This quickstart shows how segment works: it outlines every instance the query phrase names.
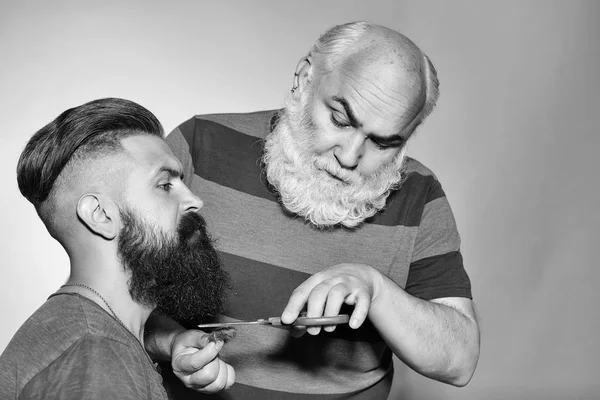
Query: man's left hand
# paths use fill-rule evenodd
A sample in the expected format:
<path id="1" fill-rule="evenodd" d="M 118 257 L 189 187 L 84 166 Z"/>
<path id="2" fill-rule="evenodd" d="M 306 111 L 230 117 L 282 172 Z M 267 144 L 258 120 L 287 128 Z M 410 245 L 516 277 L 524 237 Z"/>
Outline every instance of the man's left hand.
<path id="1" fill-rule="evenodd" d="M 172 366 L 174 374 L 183 382 L 185 386 L 201 393 L 214 393 L 231 387 L 235 381 L 235 370 L 217 356 L 224 344 L 222 341 L 212 342 L 209 339 L 209 335 L 199 330 L 189 330 L 177 334 L 173 340 L 171 352 L 172 356 Z"/>
<path id="2" fill-rule="evenodd" d="M 342 263 L 314 274 L 294 290 L 282 314 L 282 322 L 288 324 L 293 323 L 306 304 L 307 308 L 307 317 L 335 316 L 339 314 L 342 304 L 354 305 L 349 324 L 351 328 L 356 329 L 363 324 L 368 315 L 372 301 L 377 292 L 377 283 L 381 276 L 380 272 L 373 268 L 364 264 Z M 322 330 L 320 326 L 306 327 L 307 332 L 312 335 L 317 335 Z M 298 336 L 304 333 L 304 328 L 294 328 L 294 336 Z M 325 331 L 330 332 L 334 330 L 336 326 L 322 326 Z"/>

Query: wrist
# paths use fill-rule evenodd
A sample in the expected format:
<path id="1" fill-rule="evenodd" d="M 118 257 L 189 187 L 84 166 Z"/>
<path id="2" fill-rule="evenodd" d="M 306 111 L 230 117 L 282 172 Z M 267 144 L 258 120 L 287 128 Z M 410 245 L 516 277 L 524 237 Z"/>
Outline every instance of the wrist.
<path id="1" fill-rule="evenodd" d="M 186 329 L 173 320 L 164 316 L 152 314 L 146 325 L 145 347 L 152 359 L 156 361 L 170 361 L 172 356 L 175 339 L 181 333 L 186 331 Z"/>
<path id="2" fill-rule="evenodd" d="M 386 304 L 387 300 L 385 298 L 390 289 L 390 284 L 396 286 L 393 282 L 382 273 L 374 268 L 372 268 L 374 272 L 370 274 L 371 278 L 371 286 L 373 291 L 371 301 L 371 309 L 374 310 L 378 309 L 381 304 Z"/>

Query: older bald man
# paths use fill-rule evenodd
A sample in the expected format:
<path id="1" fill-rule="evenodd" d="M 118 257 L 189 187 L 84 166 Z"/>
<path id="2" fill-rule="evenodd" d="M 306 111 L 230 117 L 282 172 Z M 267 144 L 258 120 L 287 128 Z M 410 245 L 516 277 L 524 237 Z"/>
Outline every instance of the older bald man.
<path id="1" fill-rule="evenodd" d="M 438 82 L 435 69 L 426 55 L 409 39 L 395 31 L 363 21 L 334 27 L 323 35 L 297 66 L 291 91 L 283 109 L 245 114 L 199 115 L 183 123 L 166 139 L 184 166 L 189 187 L 204 198 L 206 221 L 215 234 L 225 267 L 233 277 L 233 293 L 222 321 L 252 320 L 280 314 L 284 323 L 292 323 L 305 307 L 308 317 L 333 316 L 345 311 L 351 315 L 349 325 L 311 327 L 304 331 L 260 326 L 241 327 L 237 338 L 222 350 L 221 357 L 236 368 L 237 384 L 225 392 L 229 398 L 291 399 L 387 398 L 393 375 L 392 352 L 416 372 L 459 387 L 469 383 L 479 357 L 479 331 L 468 277 L 462 264 L 460 241 L 451 209 L 439 182 L 430 170 L 405 154 L 410 137 L 434 108 L 438 95 Z M 160 334 L 157 328 L 150 352 L 176 357 L 176 352 L 169 352 L 183 333 Z M 178 375 L 192 376 L 203 372 L 172 363 Z M 191 394 L 180 388 L 171 389 L 176 398 Z"/>

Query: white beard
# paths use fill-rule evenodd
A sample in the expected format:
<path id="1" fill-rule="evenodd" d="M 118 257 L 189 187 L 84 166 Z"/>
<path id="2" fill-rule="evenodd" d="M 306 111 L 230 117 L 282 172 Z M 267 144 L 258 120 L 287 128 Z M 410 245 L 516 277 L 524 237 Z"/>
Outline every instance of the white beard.
<path id="1" fill-rule="evenodd" d="M 406 145 L 393 160 L 368 177 L 363 176 L 357 172 L 342 168 L 333 156 L 317 155 L 313 149 L 313 144 L 315 127 L 306 111 L 311 90 L 306 90 L 299 102 L 287 97 L 285 110 L 281 114 L 276 128 L 266 138 L 264 160 L 268 181 L 278 192 L 283 205 L 287 210 L 304 218 L 316 227 L 321 228 L 339 225 L 349 228 L 355 228 L 365 220 L 384 208 L 388 196 L 391 190 L 401 187 Z M 333 178 L 330 174 L 342 179 Z"/>

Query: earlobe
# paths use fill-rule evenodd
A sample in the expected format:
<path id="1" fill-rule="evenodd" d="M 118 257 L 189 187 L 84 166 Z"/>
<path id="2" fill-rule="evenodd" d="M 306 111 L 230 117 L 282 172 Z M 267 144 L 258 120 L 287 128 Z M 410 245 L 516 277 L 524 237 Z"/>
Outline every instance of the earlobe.
<path id="1" fill-rule="evenodd" d="M 113 202 L 102 196 L 95 194 L 84 194 L 79 200 L 77 206 L 77 213 L 79 218 L 88 228 L 92 232 L 103 237 L 108 240 L 112 240 L 116 237 L 117 231 L 117 222 L 113 215 Z"/>
<path id="2" fill-rule="evenodd" d="M 310 80 L 312 72 L 312 57 L 310 54 L 301 59 L 298 64 L 295 71 L 292 92 L 293 93 L 297 91 L 301 92 L 305 89 L 307 85 Z"/>

